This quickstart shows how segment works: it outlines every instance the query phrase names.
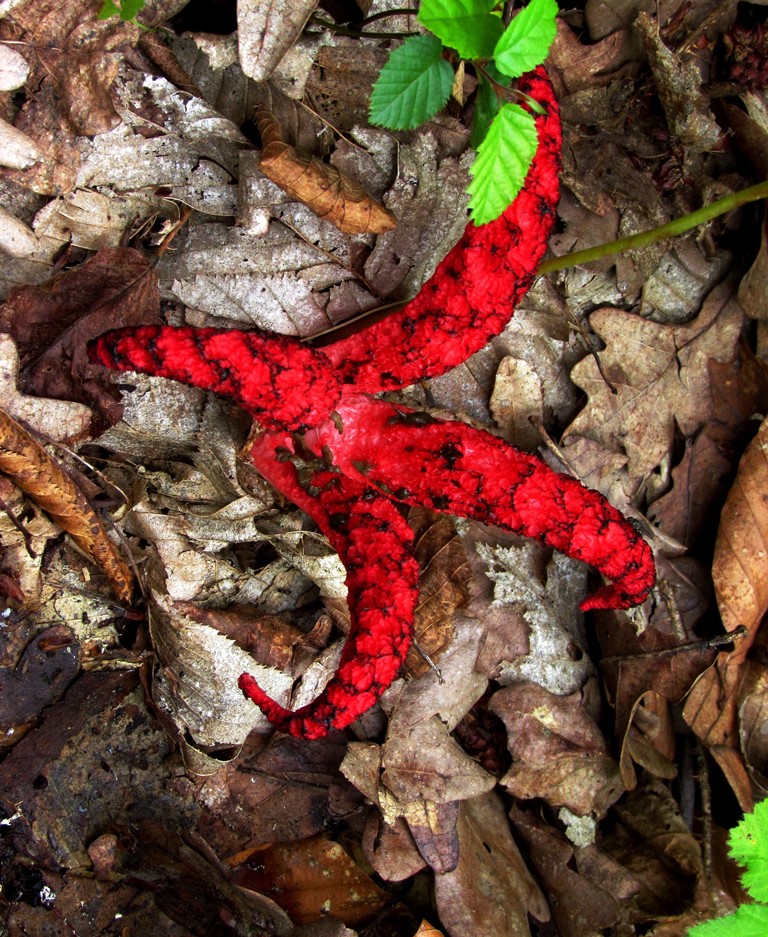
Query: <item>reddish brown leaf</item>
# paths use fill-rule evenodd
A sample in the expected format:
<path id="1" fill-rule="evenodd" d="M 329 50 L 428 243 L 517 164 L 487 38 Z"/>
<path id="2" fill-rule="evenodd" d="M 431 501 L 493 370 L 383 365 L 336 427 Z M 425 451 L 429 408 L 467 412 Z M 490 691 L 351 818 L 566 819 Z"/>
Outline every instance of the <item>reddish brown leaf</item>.
<path id="1" fill-rule="evenodd" d="M 233 877 L 235 884 L 268 895 L 285 910 L 295 923 L 310 923 L 332 914 L 349 926 L 368 920 L 385 906 L 389 900 L 389 895 L 377 886 L 354 862 L 341 846 L 323 835 L 299 842 L 272 846 L 254 853 L 245 865 L 236 871 Z"/>
<path id="2" fill-rule="evenodd" d="M 257 122 L 263 145 L 260 163 L 261 171 L 290 195 L 303 203 L 322 219 L 332 223 L 345 234 L 383 233 L 396 227 L 396 220 L 393 214 L 369 196 L 360 185 L 333 166 L 322 162 L 316 158 L 299 153 L 296 149 L 283 141 L 279 126 L 273 116 L 265 107 L 257 109 Z"/>
<path id="3" fill-rule="evenodd" d="M 64 470 L 21 426 L 0 410 L 0 468 L 64 530 L 68 532 L 81 549 L 101 568 L 119 599 L 125 603 L 131 600 L 133 588 L 133 575 L 114 545 L 109 539 L 100 520 L 80 490 Z"/>
<path id="4" fill-rule="evenodd" d="M 97 404 L 115 423 L 121 413 L 111 384 L 106 384 L 104 371 L 89 362 L 86 352 L 87 341 L 108 328 L 129 323 L 137 325 L 158 320 L 160 310 L 157 278 L 149 260 L 134 250 L 127 248 L 107 248 L 100 251 L 83 266 L 64 272 L 42 287 L 23 287 L 13 292 L 0 311 L 0 330 L 11 334 L 16 341 L 21 361 L 20 390 L 37 395 Z"/>
<path id="5" fill-rule="evenodd" d="M 745 452 L 740 463 L 738 473 L 721 514 L 712 570 L 719 610 L 726 630 L 732 631 L 743 624 L 748 634 L 736 644 L 733 653 L 719 653 L 715 666 L 704 674 L 694 686 L 686 702 L 683 717 L 707 746 L 722 768 L 744 811 L 752 809 L 752 790 L 739 750 L 737 726 L 737 696 L 744 669 L 746 657 L 768 606 L 768 577 L 764 574 L 768 551 L 768 507 L 765 496 L 768 485 L 768 421 L 764 420 L 757 435 Z"/>
<path id="6" fill-rule="evenodd" d="M 15 124 L 36 142 L 47 158 L 24 171 L 12 173 L 13 178 L 41 194 L 56 194 L 73 188 L 81 156 L 75 142 L 76 136 L 100 134 L 111 129 L 121 121 L 112 103 L 110 92 L 125 50 L 137 42 L 141 32 L 136 24 L 124 22 L 117 17 L 99 21 L 97 16 L 100 6 L 99 0 L 28 0 L 13 9 L 2 22 L 0 37 L 20 43 L 31 66 L 27 87 L 32 89 Z"/>

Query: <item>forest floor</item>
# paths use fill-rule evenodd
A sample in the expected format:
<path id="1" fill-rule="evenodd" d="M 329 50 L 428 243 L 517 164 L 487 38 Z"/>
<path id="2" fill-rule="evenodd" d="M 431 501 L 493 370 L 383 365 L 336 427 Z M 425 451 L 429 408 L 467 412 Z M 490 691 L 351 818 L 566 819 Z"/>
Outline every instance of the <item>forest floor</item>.
<path id="1" fill-rule="evenodd" d="M 273 696 L 295 708 L 313 699 L 336 670 L 349 622 L 342 562 L 305 514 L 268 484 L 242 454 L 250 423 L 242 410 L 204 391 L 157 377 L 117 374 L 88 360 L 86 343 L 112 327 L 150 323 L 259 329 L 310 339 L 416 295 L 465 228 L 476 78 L 467 67 L 445 111 L 420 129 L 394 133 L 368 124 L 370 91 L 391 49 L 419 23 L 391 2 L 290 2 L 148 0 L 137 21 L 98 17 L 99 0 L 0 0 L 0 115 L 10 124 L 0 136 L 0 408 L 15 419 L 0 429 L 0 936 L 193 935 L 536 937 L 671 937 L 744 901 L 726 833 L 768 790 L 764 613 L 768 607 L 768 422 L 768 244 L 761 202 L 741 206 L 683 235 L 574 265 L 569 254 L 652 229 L 764 180 L 768 171 L 768 7 L 730 0 L 589 0 L 562 5 L 547 65 L 563 120 L 561 193 L 546 265 L 500 335 L 458 367 L 390 396 L 424 414 L 484 428 L 600 492 L 630 520 L 654 550 L 659 580 L 645 603 L 629 611 L 578 611 L 598 579 L 590 567 L 495 527 L 408 507 L 421 573 L 415 647 L 382 699 L 351 727 L 314 740 L 277 733 L 236 685 L 242 671 L 254 673 Z M 303 174 L 311 156 L 363 186 L 365 220 L 386 207 L 398 224 L 390 230 L 339 231 L 352 200 L 341 189 L 322 220 L 309 209 L 317 181 L 297 198 L 260 173 L 256 107 L 268 107 Z"/>

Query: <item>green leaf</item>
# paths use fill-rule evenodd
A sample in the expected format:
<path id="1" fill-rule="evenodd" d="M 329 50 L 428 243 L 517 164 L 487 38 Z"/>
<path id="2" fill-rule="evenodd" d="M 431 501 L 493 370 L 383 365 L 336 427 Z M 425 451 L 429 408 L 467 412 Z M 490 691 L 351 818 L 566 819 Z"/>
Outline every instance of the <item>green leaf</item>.
<path id="1" fill-rule="evenodd" d="M 753 898 L 760 901 L 768 901 L 768 801 L 762 801 L 756 805 L 753 813 L 745 815 L 741 822 L 729 832 L 729 852 L 732 858 L 747 869 L 742 876 L 742 884 Z"/>
<path id="2" fill-rule="evenodd" d="M 442 43 L 434 36 L 413 36 L 392 52 L 381 71 L 373 89 L 370 106 L 370 119 L 373 124 L 397 130 L 413 129 L 431 118 L 446 104 L 452 88 L 454 73 L 449 63 L 442 59 Z"/>
<path id="3" fill-rule="evenodd" d="M 145 6 L 146 0 L 120 0 L 119 6 L 112 0 L 104 0 L 103 4 L 98 14 L 98 19 L 106 19 L 112 16 L 119 15 L 123 21 L 128 21 L 133 19 Z"/>
<path id="4" fill-rule="evenodd" d="M 126 21 L 133 19 L 145 6 L 145 0 L 121 0 L 121 18 Z"/>
<path id="5" fill-rule="evenodd" d="M 500 110 L 490 127 L 484 141 L 479 147 L 477 157 L 470 170 L 473 179 L 468 188 L 471 197 L 469 205 L 473 220 L 478 226 L 496 219 L 515 198 L 522 186 L 537 148 L 538 140 L 534 117 L 516 104 L 507 103 Z"/>
<path id="6" fill-rule="evenodd" d="M 463 59 L 489 58 L 493 55 L 494 49 L 503 32 L 503 26 L 500 17 L 490 14 L 497 0 L 422 0 L 418 15 L 419 22 L 436 35 L 444 45 L 455 49 Z"/>
<path id="7" fill-rule="evenodd" d="M 556 33 L 556 18 L 558 11 L 556 0 L 530 0 L 530 2 L 512 21 L 496 44 L 493 55 L 497 67 L 509 77 L 518 77 L 543 62 Z"/>
<path id="8" fill-rule="evenodd" d="M 115 15 L 120 15 L 120 8 L 111 0 L 105 0 L 98 14 L 98 18 L 103 20 Z"/>
<path id="9" fill-rule="evenodd" d="M 688 930 L 687 937 L 764 937 L 768 932 L 768 906 L 761 904 L 746 904 L 741 906 L 732 914 L 696 925 Z"/>
<path id="10" fill-rule="evenodd" d="M 481 75 L 478 75 L 479 83 L 478 91 L 475 101 L 470 145 L 473 149 L 477 150 L 485 138 L 493 120 L 499 111 L 499 100 L 490 82 Z"/>

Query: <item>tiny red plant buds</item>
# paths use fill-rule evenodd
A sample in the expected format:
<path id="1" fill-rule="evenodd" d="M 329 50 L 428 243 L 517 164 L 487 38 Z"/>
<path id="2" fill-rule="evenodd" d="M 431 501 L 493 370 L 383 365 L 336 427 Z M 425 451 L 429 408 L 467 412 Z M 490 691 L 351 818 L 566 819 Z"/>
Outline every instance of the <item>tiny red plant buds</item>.
<path id="1" fill-rule="evenodd" d="M 293 338 L 262 333 L 158 326 L 119 330 L 104 335 L 89 347 L 92 360 L 120 370 L 136 370 L 185 382 L 227 396 L 248 410 L 268 432 L 256 438 L 249 455 L 255 467 L 288 498 L 307 511 L 338 552 L 347 570 L 351 627 L 338 671 L 317 699 L 293 713 L 268 697 L 250 674 L 242 674 L 239 685 L 280 730 L 316 739 L 331 730 L 344 728 L 371 707 L 393 680 L 411 643 L 418 573 L 411 551 L 413 536 L 395 503 L 415 504 L 493 524 L 535 539 L 594 566 L 611 581 L 582 603 L 582 609 L 625 608 L 643 601 L 654 584 L 655 572 L 651 550 L 636 530 L 606 499 L 490 434 L 459 423 L 420 418 L 410 410 L 364 396 L 440 374 L 461 363 L 502 330 L 533 279 L 554 220 L 561 144 L 559 116 L 551 85 L 541 67 L 520 80 L 520 88 L 540 104 L 544 113 L 535 117 L 540 143 L 523 190 L 498 220 L 481 227 L 470 226 L 415 299 L 397 313 L 345 339 L 315 351 Z M 310 465 L 301 473 L 281 453 L 297 453 L 292 432 L 302 431 L 302 449 L 334 464 L 319 469 Z"/>

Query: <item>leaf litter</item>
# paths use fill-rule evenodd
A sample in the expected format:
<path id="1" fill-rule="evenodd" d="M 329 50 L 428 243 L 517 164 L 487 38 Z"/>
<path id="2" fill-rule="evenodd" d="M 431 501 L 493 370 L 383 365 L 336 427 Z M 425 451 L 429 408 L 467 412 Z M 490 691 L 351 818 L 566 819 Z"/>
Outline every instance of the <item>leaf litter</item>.
<path id="1" fill-rule="evenodd" d="M 238 456 L 248 430 L 241 413 L 197 391 L 153 379 L 106 376 L 83 358 L 86 340 L 113 326 L 150 321 L 256 327 L 308 338 L 384 302 L 411 298 L 464 229 L 469 135 L 456 110 L 398 138 L 367 125 L 368 97 L 389 41 L 342 36 L 305 23 L 314 6 L 275 9 L 266 33 L 249 3 L 239 3 L 240 41 L 173 29 L 179 3 L 148 3 L 145 21 L 161 23 L 177 69 L 162 76 L 140 54 L 142 32 L 133 24 L 95 20 L 96 5 L 26 2 L 4 8 L 0 36 L 12 78 L 4 115 L 34 149 L 34 163 L 1 171 L 0 206 L 29 232 L 3 272 L 4 407 L 36 434 L 77 445 L 78 455 L 47 449 L 76 472 L 86 495 L 113 515 L 147 596 L 150 625 L 117 607 L 100 572 L 62 537 L 55 523 L 3 478 L 1 671 L 3 876 L 7 926 L 41 934 L 56 913 L 84 935 L 104 933 L 117 913 L 146 933 L 214 932 L 223 918 L 231 932 L 284 932 L 323 917 L 325 894 L 308 876 L 286 887 L 268 850 L 283 842 L 295 864 L 333 869 L 343 894 L 350 874 L 424 885 L 433 876 L 430 922 L 450 935 L 538 933 L 550 917 L 558 934 L 688 926 L 737 900 L 714 844 L 768 782 L 759 729 L 766 687 L 749 649 L 761 648 L 760 432 L 744 452 L 766 407 L 765 342 L 759 320 L 765 248 L 748 212 L 695 235 L 539 280 L 504 333 L 454 372 L 408 390 L 411 402 L 478 420 L 531 449 L 550 443 L 549 458 L 599 490 L 642 525 L 658 552 L 663 587 L 638 614 L 602 613 L 595 637 L 571 613 L 584 573 L 471 523 L 439 532 L 423 517 L 422 622 L 403 676 L 348 736 L 309 744 L 276 735 L 234 686 L 238 673 L 261 665 L 270 694 L 287 699 L 294 677 L 306 674 L 292 704 L 313 697 L 335 669 L 347 620 L 339 561 L 294 507 L 283 502 Z M 559 254 L 653 226 L 747 182 L 731 146 L 712 123 L 709 83 L 729 77 L 719 56 L 736 4 L 670 4 L 663 21 L 636 18 L 640 5 L 588 3 L 561 16 L 550 64 L 567 124 L 560 223 L 549 248 Z M 260 137 L 249 121 L 268 79 L 291 144 L 355 179 L 398 219 L 389 233 L 343 235 L 258 173 Z M 754 153 L 764 93 L 731 88 L 725 111 L 742 151 Z M 424 908 L 405 899 L 386 910 L 391 933 L 416 934 Z M 718 632 L 717 611 L 725 631 L 748 630 L 723 650 L 696 644 Z M 723 772 L 691 794 L 707 750 Z M 377 21 L 381 29 L 412 30 L 413 16 Z M 224 619 L 235 602 L 253 610 L 237 627 Z M 345 919 L 350 935 L 384 906 Z M 270 877 L 234 884 L 260 862 Z M 95 870 L 91 879 L 60 868 Z"/>

